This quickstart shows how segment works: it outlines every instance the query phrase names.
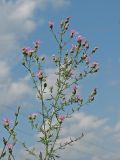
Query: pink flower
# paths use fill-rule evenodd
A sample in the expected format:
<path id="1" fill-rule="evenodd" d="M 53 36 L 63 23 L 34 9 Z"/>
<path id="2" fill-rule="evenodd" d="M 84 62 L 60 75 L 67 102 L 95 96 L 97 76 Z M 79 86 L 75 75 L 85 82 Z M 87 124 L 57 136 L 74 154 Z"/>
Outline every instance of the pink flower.
<path id="1" fill-rule="evenodd" d="M 63 122 L 65 118 L 65 116 L 63 115 L 59 115 L 58 119 L 59 119 L 60 122 Z"/>
<path id="2" fill-rule="evenodd" d="M 43 77 L 43 72 L 41 70 L 37 72 L 36 76 L 40 79 L 44 78 Z"/>
<path id="3" fill-rule="evenodd" d="M 8 143 L 7 142 L 6 147 L 8 150 L 12 150 L 13 146 L 12 144 Z"/>
<path id="4" fill-rule="evenodd" d="M 72 29 L 70 32 L 70 37 L 72 38 L 77 34 L 79 33 L 77 32 L 76 31 Z"/>
<path id="5" fill-rule="evenodd" d="M 77 41 L 80 45 L 81 43 L 83 39 L 83 38 L 80 34 L 77 38 Z"/>
<path id="6" fill-rule="evenodd" d="M 76 33 L 75 30 L 71 30 L 70 35 L 71 38 L 73 38 Z"/>
<path id="7" fill-rule="evenodd" d="M 82 104 L 83 98 L 82 100 L 81 96 L 77 95 L 75 98 L 75 101 L 78 102 L 80 101 Z"/>
<path id="8" fill-rule="evenodd" d="M 24 54 L 30 56 L 31 56 L 34 51 L 34 50 L 28 47 L 24 48 L 22 48 L 23 55 Z"/>
<path id="9" fill-rule="evenodd" d="M 89 45 L 85 37 L 84 37 L 80 35 L 77 37 L 77 42 L 83 46 L 89 47 Z"/>
<path id="10" fill-rule="evenodd" d="M 6 119 L 3 119 L 3 124 L 5 127 L 9 126 L 11 122 L 10 121 L 8 118 L 4 118 Z"/>
<path id="11" fill-rule="evenodd" d="M 38 48 L 40 45 L 40 41 L 38 40 L 37 39 L 34 43 L 35 48 Z"/>
<path id="12" fill-rule="evenodd" d="M 52 29 L 53 29 L 54 25 L 54 22 L 53 21 L 49 21 L 48 24 L 49 24 L 49 28 Z"/>

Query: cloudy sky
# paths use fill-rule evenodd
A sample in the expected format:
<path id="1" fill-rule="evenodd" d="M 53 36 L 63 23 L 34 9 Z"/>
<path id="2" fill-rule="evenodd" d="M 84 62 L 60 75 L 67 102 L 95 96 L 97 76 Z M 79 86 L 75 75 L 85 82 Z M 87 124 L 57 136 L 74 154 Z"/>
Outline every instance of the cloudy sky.
<path id="1" fill-rule="evenodd" d="M 90 43 L 91 47 L 98 46 L 99 49 L 95 57 L 100 65 L 100 70 L 98 74 L 89 78 L 82 85 L 82 90 L 88 90 L 92 87 L 98 87 L 98 94 L 94 103 L 82 109 L 80 113 L 76 113 L 71 120 L 65 122 L 62 134 L 63 138 L 68 139 L 69 132 L 72 137 L 80 135 L 83 131 L 85 134 L 84 138 L 72 147 L 68 147 L 68 149 L 61 153 L 61 160 L 80 160 L 78 159 L 86 160 L 110 160 L 108 159 L 120 160 L 119 147 L 120 149 L 120 107 L 119 103 L 120 97 L 120 75 L 119 71 L 120 61 L 120 11 L 119 7 L 120 5 L 120 0 L 44 0 L 0 0 L 0 122 L 0 141 L 2 141 L 3 134 L 5 134 L 1 124 L 4 117 L 12 117 L 17 105 L 22 105 L 23 107 L 20 119 L 21 121 L 21 126 L 18 130 L 19 137 L 24 140 L 26 139 L 29 143 L 29 145 L 33 145 L 29 140 L 32 133 L 28 131 L 29 127 L 26 126 L 26 120 L 25 116 L 32 111 L 37 110 L 36 103 L 31 103 L 35 97 L 33 92 L 32 83 L 29 82 L 29 77 L 21 64 L 22 57 L 21 52 L 21 47 L 32 45 L 36 39 L 41 39 L 41 54 L 47 57 L 53 54 L 55 44 L 52 40 L 48 25 L 48 20 L 53 20 L 56 28 L 59 24 L 60 20 L 67 16 L 71 16 L 71 29 L 74 29 L 82 35 L 86 37 Z M 51 76 L 50 81 L 53 77 L 53 68 L 50 67 L 48 62 L 45 69 Z M 0 148 L 3 146 L 0 142 Z"/>

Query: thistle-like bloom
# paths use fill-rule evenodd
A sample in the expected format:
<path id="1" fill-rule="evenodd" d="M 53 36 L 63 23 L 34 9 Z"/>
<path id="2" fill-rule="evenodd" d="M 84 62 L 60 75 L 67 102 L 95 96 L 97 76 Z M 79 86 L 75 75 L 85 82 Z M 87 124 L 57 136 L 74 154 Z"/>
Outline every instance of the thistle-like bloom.
<path id="1" fill-rule="evenodd" d="M 83 102 L 83 98 L 79 95 L 78 94 L 75 98 L 76 103 L 77 102 L 81 102 L 82 103 Z"/>
<path id="2" fill-rule="evenodd" d="M 7 142 L 6 147 L 8 150 L 12 150 L 13 149 L 13 145 L 9 143 L 8 144 Z"/>
<path id="3" fill-rule="evenodd" d="M 43 77 L 43 72 L 40 70 L 39 70 L 36 75 L 39 79 L 42 79 Z"/>
<path id="4" fill-rule="evenodd" d="M 37 39 L 34 43 L 34 47 L 37 49 L 40 45 L 40 41 L 38 40 Z"/>
<path id="5" fill-rule="evenodd" d="M 80 34 L 77 38 L 77 41 L 80 45 L 82 43 L 83 39 L 83 38 Z"/>
<path id="6" fill-rule="evenodd" d="M 59 117 L 58 118 L 61 123 L 64 121 L 65 117 L 64 115 L 59 115 Z"/>
<path id="7" fill-rule="evenodd" d="M 89 46 L 88 42 L 85 37 L 84 37 L 80 35 L 77 37 L 77 41 L 79 45 L 80 44 L 85 47 L 88 48 L 89 48 Z"/>
<path id="8" fill-rule="evenodd" d="M 22 48 L 23 55 L 24 54 L 30 56 L 31 56 L 34 51 L 34 50 L 28 47 L 24 47 L 26 48 Z"/>
<path id="9" fill-rule="evenodd" d="M 76 33 L 75 30 L 71 30 L 70 35 L 71 38 L 73 38 Z"/>
<path id="10" fill-rule="evenodd" d="M 50 29 L 52 30 L 54 26 L 54 22 L 53 21 L 49 21 L 48 24 Z"/>
<path id="11" fill-rule="evenodd" d="M 6 119 L 3 119 L 3 124 L 5 127 L 9 127 L 10 123 L 11 123 L 9 119 L 8 118 L 4 118 Z"/>

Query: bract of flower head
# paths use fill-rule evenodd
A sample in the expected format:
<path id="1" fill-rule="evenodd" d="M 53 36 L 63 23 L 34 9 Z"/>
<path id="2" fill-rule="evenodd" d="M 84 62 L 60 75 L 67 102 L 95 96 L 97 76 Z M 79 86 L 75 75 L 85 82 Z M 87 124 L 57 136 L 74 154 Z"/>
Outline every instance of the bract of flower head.
<path id="1" fill-rule="evenodd" d="M 91 93 L 91 97 L 94 97 L 97 93 L 97 87 L 96 89 L 95 87 Z"/>
<path id="2" fill-rule="evenodd" d="M 65 116 L 63 115 L 59 115 L 58 119 L 59 119 L 60 122 L 63 122 L 65 118 Z"/>
<path id="3" fill-rule="evenodd" d="M 89 48 L 89 44 L 87 40 L 86 41 L 85 46 L 87 50 Z"/>
<path id="4" fill-rule="evenodd" d="M 86 60 L 87 56 L 87 54 L 83 53 L 83 55 L 81 57 L 82 60 Z"/>
<path id="5" fill-rule="evenodd" d="M 12 150 L 13 146 L 12 144 L 8 143 L 7 142 L 6 147 L 8 150 Z"/>
<path id="6" fill-rule="evenodd" d="M 43 77 L 43 72 L 40 70 L 39 70 L 36 75 L 39 79 L 42 79 Z"/>
<path id="7" fill-rule="evenodd" d="M 71 17 L 69 15 L 67 18 L 66 16 L 65 23 L 68 23 Z"/>
<path id="8" fill-rule="evenodd" d="M 97 62 L 93 62 L 92 66 L 90 67 L 94 69 L 96 68 L 99 68 L 99 64 Z"/>
<path id="9" fill-rule="evenodd" d="M 70 18 L 72 17 L 68 16 L 67 15 L 66 20 L 70 20 Z"/>
<path id="10" fill-rule="evenodd" d="M 37 48 L 40 46 L 40 40 L 36 40 L 34 43 L 34 47 Z"/>
<path id="11" fill-rule="evenodd" d="M 53 29 L 54 25 L 54 22 L 53 21 L 49 21 L 48 24 L 50 29 Z"/>
<path id="12" fill-rule="evenodd" d="M 72 46 L 70 50 L 70 53 L 74 53 L 75 49 L 76 49 L 76 45 L 71 44 L 73 45 Z"/>
<path id="13" fill-rule="evenodd" d="M 4 118 L 3 120 L 3 124 L 5 127 L 9 126 L 11 122 L 10 121 L 8 118 Z"/>

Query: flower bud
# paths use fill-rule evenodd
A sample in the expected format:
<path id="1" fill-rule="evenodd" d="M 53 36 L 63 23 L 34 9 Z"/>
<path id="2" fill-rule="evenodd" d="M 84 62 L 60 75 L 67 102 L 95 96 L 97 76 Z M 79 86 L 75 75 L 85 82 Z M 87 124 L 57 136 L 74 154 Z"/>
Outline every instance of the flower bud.
<path id="1" fill-rule="evenodd" d="M 49 24 L 49 28 L 52 30 L 54 26 L 54 22 L 53 21 L 49 21 L 48 24 Z"/>
<path id="2" fill-rule="evenodd" d="M 37 72 L 36 76 L 40 79 L 44 78 L 43 77 L 43 72 L 41 70 Z"/>

